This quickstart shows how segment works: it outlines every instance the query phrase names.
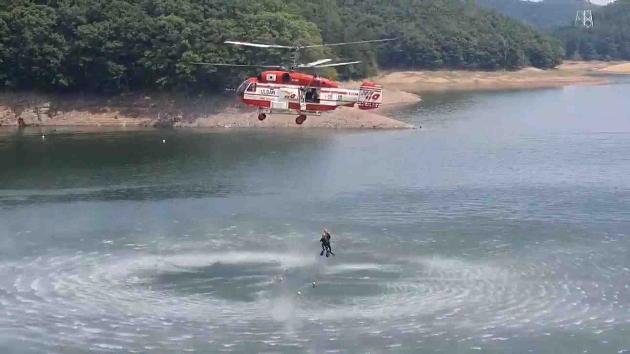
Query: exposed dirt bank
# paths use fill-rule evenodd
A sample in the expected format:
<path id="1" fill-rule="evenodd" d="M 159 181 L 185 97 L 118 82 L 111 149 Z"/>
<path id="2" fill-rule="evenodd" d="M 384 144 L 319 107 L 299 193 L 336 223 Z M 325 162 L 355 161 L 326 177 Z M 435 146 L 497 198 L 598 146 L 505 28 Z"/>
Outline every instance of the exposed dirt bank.
<path id="1" fill-rule="evenodd" d="M 272 115 L 264 121 L 258 121 L 255 110 L 244 108 L 234 96 L 190 97 L 177 97 L 170 95 L 157 95 L 153 96 L 131 95 L 106 98 L 86 95 L 46 95 L 30 93 L 5 93 L 0 96 L 0 126 L 17 126 L 21 124 L 28 126 L 85 126 L 108 127 L 194 127 L 227 128 L 252 127 L 271 128 L 283 127 L 300 128 L 304 127 L 331 128 L 361 128 L 396 129 L 413 128 L 413 126 L 388 117 L 375 111 L 362 111 L 358 109 L 344 108 L 318 116 L 310 116 L 302 126 L 295 125 L 295 115 Z M 408 93 L 391 90 L 386 107 L 420 101 L 419 97 Z"/>
<path id="2" fill-rule="evenodd" d="M 585 62 L 567 61 L 556 69 L 544 70 L 533 68 L 526 68 L 516 71 L 472 71 L 450 70 L 424 71 L 386 72 L 372 79 L 382 84 L 387 88 L 394 87 L 399 90 L 417 93 L 440 91 L 527 89 L 557 87 L 572 85 L 601 84 L 609 81 L 600 74 L 610 74 L 630 72 L 630 64 L 615 62 Z"/>
<path id="3" fill-rule="evenodd" d="M 599 70 L 599 72 L 605 73 L 620 74 L 630 74 L 630 63 L 622 63 L 620 64 L 607 66 Z"/>
<path id="4" fill-rule="evenodd" d="M 223 128 L 238 128 L 245 127 L 268 128 L 324 128 L 347 129 L 359 129 L 363 128 L 378 129 L 401 129 L 414 128 L 413 126 L 377 113 L 342 107 L 332 112 L 323 114 L 320 116 L 309 116 L 306 121 L 300 126 L 295 123 L 295 115 L 271 115 L 262 122 L 258 120 L 256 112 L 252 110 L 244 111 L 241 109 L 227 109 L 223 112 L 190 122 L 181 122 L 175 126 L 196 127 Z"/>

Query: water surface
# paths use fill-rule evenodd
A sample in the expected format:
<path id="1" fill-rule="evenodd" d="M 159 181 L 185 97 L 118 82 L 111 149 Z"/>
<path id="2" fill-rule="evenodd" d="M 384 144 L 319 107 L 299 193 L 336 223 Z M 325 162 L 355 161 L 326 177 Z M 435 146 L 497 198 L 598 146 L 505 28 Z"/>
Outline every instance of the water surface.
<path id="1" fill-rule="evenodd" d="M 0 131 L 0 351 L 5 352 L 300 352 L 452 352 L 621 353 L 630 350 L 630 115 L 629 84 L 531 91 L 429 95 L 421 105 L 398 112 L 400 118 L 424 128 L 412 131 L 248 130 L 223 131 L 155 130 L 127 131 L 44 130 Z M 324 225 L 332 231 L 335 257 L 319 257 L 319 231 Z"/>

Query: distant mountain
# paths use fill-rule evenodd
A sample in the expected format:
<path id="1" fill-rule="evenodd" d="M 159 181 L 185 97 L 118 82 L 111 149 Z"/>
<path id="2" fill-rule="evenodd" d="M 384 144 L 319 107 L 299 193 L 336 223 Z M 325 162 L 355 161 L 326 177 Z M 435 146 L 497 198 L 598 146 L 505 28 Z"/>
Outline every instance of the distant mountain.
<path id="1" fill-rule="evenodd" d="M 588 29 L 574 25 L 576 13 L 579 9 L 583 9 L 583 2 L 579 0 L 546 0 L 539 2 L 516 0 L 476 0 L 478 5 L 496 10 L 508 16 L 529 24 L 539 29 L 552 33 L 563 41 L 567 58 L 589 60 L 630 60 L 630 0 L 618 0 L 605 6 L 591 5 L 594 21 L 594 28 Z"/>
<path id="2" fill-rule="evenodd" d="M 550 31 L 556 28 L 572 24 L 575 18 L 577 10 L 582 8 L 582 1 L 576 0 L 545 0 L 538 2 L 519 0 L 476 0 L 479 5 L 496 10 L 510 17 L 520 20 L 541 30 Z M 591 5 L 594 9 L 600 7 L 596 5 Z"/>

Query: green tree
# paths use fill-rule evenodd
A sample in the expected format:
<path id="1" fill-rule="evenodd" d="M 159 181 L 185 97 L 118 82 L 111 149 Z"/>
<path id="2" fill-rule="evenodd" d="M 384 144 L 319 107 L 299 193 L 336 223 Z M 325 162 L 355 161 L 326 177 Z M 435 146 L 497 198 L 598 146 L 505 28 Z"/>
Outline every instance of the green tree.
<path id="1" fill-rule="evenodd" d="M 25 3 L 11 8 L 0 14 L 0 31 L 4 32 L 1 46 L 2 50 L 2 65 L 1 70 L 5 86 L 16 87 L 66 87 L 69 83 L 68 79 L 60 71 L 68 50 L 68 45 L 64 38 L 56 29 L 57 17 L 53 9 L 44 5 L 37 5 Z"/>
<path id="2" fill-rule="evenodd" d="M 426 68 L 515 69 L 527 64 L 545 68 L 557 65 L 563 56 L 558 42 L 498 13 L 477 7 L 473 1 L 447 0 L 322 0 L 314 3 L 296 0 L 6 0 L 0 3 L 0 85 L 6 87 L 120 92 L 126 90 L 156 89 L 167 90 L 214 90 L 234 85 L 244 78 L 259 73 L 256 69 L 246 70 L 199 64 L 198 62 L 252 64 L 290 64 L 291 51 L 234 47 L 223 44 L 226 39 L 275 43 L 285 45 L 364 40 L 397 37 L 397 41 L 383 44 L 308 49 L 303 54 L 303 62 L 327 57 L 363 61 L 360 65 L 339 68 L 339 76 L 357 78 L 375 74 L 378 68 Z M 628 51 L 624 45 L 608 46 L 606 41 L 598 40 L 592 47 L 608 56 L 622 55 Z M 610 40 L 619 41 L 626 37 L 616 32 L 607 32 Z M 324 74 L 335 76 L 334 68 Z"/>

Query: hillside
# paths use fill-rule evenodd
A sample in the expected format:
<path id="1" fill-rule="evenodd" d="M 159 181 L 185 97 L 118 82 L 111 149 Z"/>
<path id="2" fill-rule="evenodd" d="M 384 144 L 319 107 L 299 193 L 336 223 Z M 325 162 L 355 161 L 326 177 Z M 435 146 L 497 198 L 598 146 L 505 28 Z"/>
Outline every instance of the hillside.
<path id="1" fill-rule="evenodd" d="M 496 10 L 508 16 L 521 21 L 541 30 L 550 31 L 563 26 L 571 25 L 575 18 L 576 12 L 581 6 L 580 2 L 575 0 L 545 0 L 538 2 L 518 0 L 476 0 L 478 5 Z M 597 8 L 597 6 L 592 7 Z"/>
<path id="2" fill-rule="evenodd" d="M 601 7 L 593 11 L 595 26 L 591 29 L 587 29 L 576 27 L 566 27 L 556 31 L 556 35 L 561 38 L 565 43 L 567 57 L 572 58 L 588 60 L 630 60 L 630 0 L 619 0 L 606 6 Z"/>
<path id="3" fill-rule="evenodd" d="M 340 41 L 358 38 L 383 37 L 395 37 L 399 40 L 393 44 L 376 48 L 342 48 L 341 54 L 350 57 L 363 57 L 367 55 L 384 68 L 445 68 L 493 70 L 501 68 L 514 69 L 529 65 L 544 68 L 553 67 L 560 63 L 562 55 L 561 45 L 556 41 L 537 32 L 525 25 L 492 11 L 480 8 L 470 1 L 452 0 L 407 0 L 385 1 L 326 0 L 316 3 L 303 3 L 298 0 L 290 0 L 295 4 L 295 9 L 309 20 L 317 24 L 325 41 Z M 363 68 L 362 75 L 370 68 Z"/>
<path id="4" fill-rule="evenodd" d="M 283 44 L 310 44 L 333 41 L 399 37 L 397 42 L 387 45 L 313 50 L 305 54 L 304 61 L 324 55 L 364 60 L 365 64 L 339 72 L 341 77 L 362 77 L 374 73 L 376 67 L 393 68 L 418 68 L 513 69 L 528 65 L 544 68 L 555 67 L 561 60 L 563 52 L 558 42 L 498 13 L 478 8 L 472 1 L 448 0 L 326 0 L 304 3 L 297 0 L 104 0 L 6 0 L 0 3 L 0 86 L 13 89 L 37 89 L 63 91 L 117 92 L 132 90 L 216 90 L 235 84 L 244 77 L 257 72 L 195 65 L 196 62 L 263 63 L 275 64 L 285 62 L 289 53 L 279 50 L 264 50 L 233 48 L 222 44 L 225 39 L 247 40 Z"/>

